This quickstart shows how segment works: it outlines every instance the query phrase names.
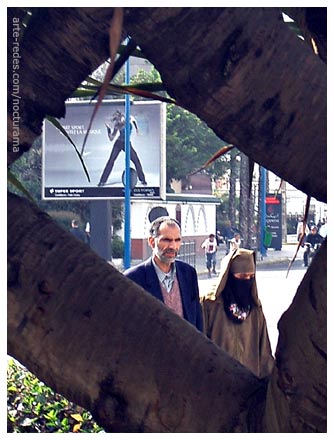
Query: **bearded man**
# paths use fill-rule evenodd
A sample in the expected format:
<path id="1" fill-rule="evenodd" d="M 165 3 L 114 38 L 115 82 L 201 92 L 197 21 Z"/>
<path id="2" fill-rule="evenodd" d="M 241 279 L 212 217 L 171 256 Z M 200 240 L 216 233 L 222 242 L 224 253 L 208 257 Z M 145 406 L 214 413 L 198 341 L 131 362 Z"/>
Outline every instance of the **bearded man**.
<path id="1" fill-rule="evenodd" d="M 181 229 L 179 224 L 175 219 L 165 216 L 156 219 L 151 223 L 148 240 L 148 243 L 152 250 L 152 256 L 147 260 L 125 271 L 124 275 L 142 287 L 148 292 L 163 303 L 174 312 L 195 326 L 201 332 L 203 328 L 201 307 L 199 299 L 199 290 L 196 270 L 188 264 L 176 259 L 182 242 L 181 235 Z"/>

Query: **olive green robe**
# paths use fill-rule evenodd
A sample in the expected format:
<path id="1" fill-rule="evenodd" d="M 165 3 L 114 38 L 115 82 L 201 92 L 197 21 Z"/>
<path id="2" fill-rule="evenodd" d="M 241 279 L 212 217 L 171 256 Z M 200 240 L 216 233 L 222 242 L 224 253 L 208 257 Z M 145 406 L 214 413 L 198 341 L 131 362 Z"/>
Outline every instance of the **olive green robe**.
<path id="1" fill-rule="evenodd" d="M 209 292 L 202 301 L 204 332 L 213 342 L 232 357 L 237 360 L 257 376 L 262 378 L 270 375 L 274 364 L 265 318 L 257 292 L 256 279 L 254 282 L 252 292 L 253 306 L 247 319 L 241 323 L 235 323 L 228 317 L 224 309 L 224 301 L 221 294 L 226 284 L 232 259 L 245 252 L 253 255 L 255 262 L 255 252 L 248 250 L 239 248 L 227 255 L 222 261 L 222 266 L 218 282 L 213 292 Z"/>

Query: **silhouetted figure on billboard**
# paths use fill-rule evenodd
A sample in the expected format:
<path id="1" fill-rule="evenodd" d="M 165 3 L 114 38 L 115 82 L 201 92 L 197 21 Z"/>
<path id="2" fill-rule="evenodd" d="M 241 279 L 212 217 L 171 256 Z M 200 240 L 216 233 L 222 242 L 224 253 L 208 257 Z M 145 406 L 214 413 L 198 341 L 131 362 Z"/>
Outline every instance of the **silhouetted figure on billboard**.
<path id="1" fill-rule="evenodd" d="M 125 116 L 121 112 L 117 110 L 113 115 L 111 119 L 110 123 L 105 123 L 107 130 L 108 136 L 110 141 L 113 142 L 117 135 L 119 135 L 116 141 L 113 146 L 110 156 L 101 176 L 98 186 L 104 186 L 106 183 L 113 168 L 115 162 L 118 156 L 121 151 L 125 151 Z M 132 146 L 131 139 L 130 141 L 130 160 L 134 163 L 138 177 L 140 181 L 143 185 L 147 185 L 146 179 L 143 170 L 141 163 L 138 156 L 136 152 Z M 138 134 L 138 127 L 136 121 L 133 117 L 130 117 L 130 138 L 134 126 Z M 113 125 L 113 131 L 111 130 Z"/>

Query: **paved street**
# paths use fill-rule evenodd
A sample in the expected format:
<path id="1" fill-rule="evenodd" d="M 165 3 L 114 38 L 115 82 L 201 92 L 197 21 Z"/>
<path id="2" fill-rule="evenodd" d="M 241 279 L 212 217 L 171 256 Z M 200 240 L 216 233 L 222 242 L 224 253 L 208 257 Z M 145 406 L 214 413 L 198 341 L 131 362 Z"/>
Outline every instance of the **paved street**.
<path id="1" fill-rule="evenodd" d="M 283 244 L 281 250 L 268 249 L 265 256 L 257 255 L 257 280 L 259 296 L 261 301 L 267 322 L 268 330 L 273 352 L 274 354 L 278 338 L 277 323 L 283 313 L 289 306 L 306 271 L 303 265 L 303 254 L 304 250 L 300 249 L 287 278 L 286 276 L 289 263 L 293 258 L 297 248 L 297 243 L 292 244 Z M 204 295 L 212 290 L 217 280 L 217 276 L 208 277 L 205 265 L 205 258 L 203 250 L 199 250 L 196 256 L 196 270 L 198 275 L 200 295 Z M 225 246 L 219 246 L 217 253 L 217 270 L 219 270 L 220 264 L 222 259 L 226 254 Z M 122 260 L 117 261 L 115 259 L 112 264 L 122 271 Z M 139 261 L 132 260 L 131 264 L 137 264 Z"/>
<path id="2" fill-rule="evenodd" d="M 290 270 L 287 278 L 287 268 L 280 265 L 273 265 L 271 270 L 259 268 L 257 272 L 257 280 L 259 295 L 267 322 L 268 330 L 273 352 L 274 352 L 277 344 L 278 336 L 277 324 L 281 316 L 289 307 L 302 280 L 306 270 L 301 264 L 297 265 Z"/>

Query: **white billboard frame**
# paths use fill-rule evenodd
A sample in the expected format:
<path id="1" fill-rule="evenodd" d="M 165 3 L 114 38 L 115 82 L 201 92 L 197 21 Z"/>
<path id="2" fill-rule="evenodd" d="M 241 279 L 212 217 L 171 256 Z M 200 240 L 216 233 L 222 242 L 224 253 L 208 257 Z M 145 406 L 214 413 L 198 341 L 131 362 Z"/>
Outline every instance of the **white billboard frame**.
<path id="1" fill-rule="evenodd" d="M 125 152 L 123 141 L 121 125 L 116 122 L 116 113 L 120 112 L 124 117 L 125 111 L 125 100 L 105 100 L 99 108 L 94 120 L 83 151 L 82 157 L 90 177 L 89 181 L 75 149 L 64 135 L 50 121 L 44 120 L 43 139 L 42 185 L 42 200 L 99 200 L 120 199 L 124 198 L 124 189 Z M 131 135 L 130 134 L 131 154 L 130 170 L 131 174 L 131 199 L 145 199 L 166 200 L 166 104 L 159 101 L 132 101 L 130 105 Z M 87 132 L 89 121 L 96 102 L 84 101 L 67 101 L 66 106 L 66 116 L 59 121 L 76 146 L 77 150 L 81 154 L 84 138 Z"/>

